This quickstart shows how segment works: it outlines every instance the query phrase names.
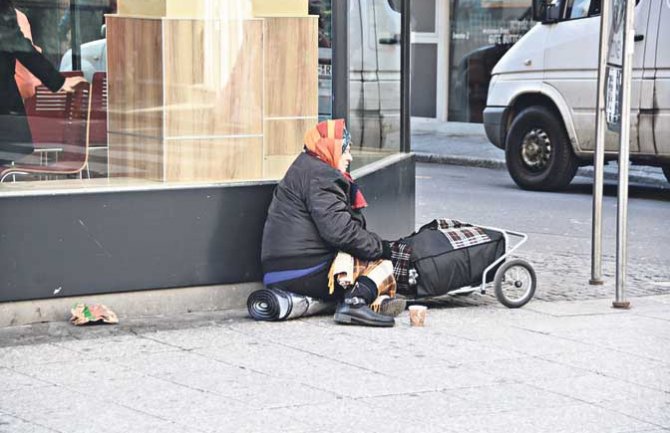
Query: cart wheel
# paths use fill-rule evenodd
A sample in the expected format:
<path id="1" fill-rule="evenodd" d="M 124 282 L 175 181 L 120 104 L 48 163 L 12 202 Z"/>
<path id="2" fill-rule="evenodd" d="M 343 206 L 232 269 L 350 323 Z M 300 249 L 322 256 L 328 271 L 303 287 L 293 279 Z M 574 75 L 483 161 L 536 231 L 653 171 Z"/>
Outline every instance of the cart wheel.
<path id="1" fill-rule="evenodd" d="M 527 261 L 516 259 L 504 263 L 496 272 L 494 280 L 494 285 L 496 297 L 502 304 L 509 308 L 518 308 L 523 306 L 530 301 L 534 295 L 537 285 L 536 275 L 534 269 Z"/>

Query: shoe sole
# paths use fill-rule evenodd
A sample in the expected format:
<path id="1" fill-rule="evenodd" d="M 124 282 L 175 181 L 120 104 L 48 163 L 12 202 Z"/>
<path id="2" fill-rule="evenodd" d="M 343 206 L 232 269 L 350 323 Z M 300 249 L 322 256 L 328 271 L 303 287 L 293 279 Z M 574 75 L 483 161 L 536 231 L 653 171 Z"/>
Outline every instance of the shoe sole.
<path id="1" fill-rule="evenodd" d="M 381 304 L 380 308 L 379 313 L 386 316 L 392 317 L 396 317 L 400 315 L 406 308 L 407 303 L 406 299 L 400 298 L 393 298 Z"/>
<path id="2" fill-rule="evenodd" d="M 340 324 L 351 325 L 361 325 L 375 327 L 392 327 L 395 325 L 395 321 L 391 321 L 386 323 L 384 322 L 373 321 L 369 321 L 355 317 L 349 315 L 336 313 L 334 317 L 334 321 Z"/>

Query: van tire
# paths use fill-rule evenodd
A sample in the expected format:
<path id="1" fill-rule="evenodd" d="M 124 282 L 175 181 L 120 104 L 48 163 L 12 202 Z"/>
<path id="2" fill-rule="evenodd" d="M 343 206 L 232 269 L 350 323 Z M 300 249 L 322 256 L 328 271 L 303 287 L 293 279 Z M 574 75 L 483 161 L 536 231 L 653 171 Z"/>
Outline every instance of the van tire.
<path id="1" fill-rule="evenodd" d="M 670 165 L 666 165 L 662 167 L 662 169 L 667 181 L 670 182 Z"/>
<path id="2" fill-rule="evenodd" d="M 507 168 L 511 176 L 517 185 L 524 189 L 531 190 L 554 191 L 563 189 L 569 185 L 578 170 L 579 162 L 571 148 L 569 139 L 561 119 L 548 108 L 541 106 L 531 106 L 520 112 L 514 119 L 508 133 L 505 147 Z"/>

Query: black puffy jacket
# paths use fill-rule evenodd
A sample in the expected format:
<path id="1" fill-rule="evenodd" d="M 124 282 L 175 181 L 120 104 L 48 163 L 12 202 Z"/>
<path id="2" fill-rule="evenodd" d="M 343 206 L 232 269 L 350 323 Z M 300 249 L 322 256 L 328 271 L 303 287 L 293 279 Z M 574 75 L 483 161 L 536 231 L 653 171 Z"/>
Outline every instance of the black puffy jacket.
<path id="1" fill-rule="evenodd" d="M 293 163 L 275 190 L 264 229 L 262 243 L 262 262 L 264 272 L 309 268 L 334 258 L 338 251 L 343 251 L 364 260 L 375 260 L 380 258 L 383 252 L 382 239 L 376 234 L 366 230 L 365 220 L 361 212 L 352 209 L 349 196 L 350 184 L 339 171 L 315 157 L 303 152 Z"/>

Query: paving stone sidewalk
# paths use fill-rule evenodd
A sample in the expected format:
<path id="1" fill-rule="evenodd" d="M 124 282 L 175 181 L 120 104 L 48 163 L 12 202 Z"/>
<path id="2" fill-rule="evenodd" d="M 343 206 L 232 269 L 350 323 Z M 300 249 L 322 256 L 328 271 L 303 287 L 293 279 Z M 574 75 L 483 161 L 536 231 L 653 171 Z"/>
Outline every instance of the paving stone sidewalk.
<path id="1" fill-rule="evenodd" d="M 490 143 L 481 124 L 453 122 L 440 122 L 432 120 L 412 118 L 412 151 L 416 153 L 418 162 L 426 162 L 500 169 L 505 169 L 505 158 L 504 151 L 497 148 Z M 606 284 L 602 286 L 592 286 L 588 284 L 590 256 L 571 252 L 553 252 L 549 254 L 535 251 L 530 255 L 521 250 L 517 256 L 531 261 L 536 269 L 541 288 L 536 295 L 537 299 L 549 301 L 597 299 L 610 298 L 614 292 L 615 257 L 610 255 L 603 256 L 603 274 Z M 666 265 L 629 257 L 628 268 L 636 270 L 627 282 L 627 293 L 631 296 L 643 296 L 668 293 L 670 289 L 670 270 Z M 630 181 L 663 189 L 670 189 L 670 186 L 660 168 L 634 165 L 630 169 Z M 618 170 L 616 162 L 612 162 L 605 167 L 605 179 L 611 181 L 617 180 Z M 475 303 L 492 303 L 496 300 L 490 294 L 485 296 L 473 296 L 469 301 Z M 593 178 L 593 167 L 581 167 L 577 176 Z"/>
<path id="2" fill-rule="evenodd" d="M 120 326 L 75 328 L 63 322 L 0 330 L 0 433 L 178 432 L 441 432 L 670 432 L 670 295 L 632 299 L 633 310 L 611 310 L 609 301 L 551 302 L 534 301 L 521 310 L 510 310 L 496 305 L 462 306 L 456 301 L 439 308 L 430 308 L 426 328 L 411 328 L 405 312 L 394 329 L 380 329 L 336 326 L 328 316 L 281 323 L 252 322 L 241 312 L 124 321 Z"/>
<path id="3" fill-rule="evenodd" d="M 77 328 L 63 322 L 0 329 L 0 433 L 89 433 L 93 431 L 133 433 L 270 432 L 340 433 L 345 432 L 590 432 L 651 433 L 670 432 L 670 286 L 670 270 L 656 263 L 632 259 L 637 271 L 627 283 L 632 310 L 612 310 L 614 257 L 604 256 L 606 286 L 587 286 L 589 257 L 569 251 L 545 253 L 534 251 L 532 257 L 520 251 L 519 256 L 532 260 L 541 282 L 535 299 L 523 309 L 509 310 L 499 305 L 491 294 L 460 297 L 446 297 L 428 302 L 429 312 L 426 328 L 410 328 L 407 312 L 400 316 L 396 328 L 380 329 L 336 326 L 328 315 L 280 323 L 253 322 L 243 310 L 147 318 L 123 318 L 120 325 Z"/>
<path id="4" fill-rule="evenodd" d="M 513 256 L 531 262 L 538 277 L 538 287 L 534 299 L 547 302 L 597 300 L 595 299 L 612 300 L 616 292 L 615 283 L 615 257 L 607 256 L 603 257 L 603 274 L 604 284 L 599 286 L 589 284 L 590 272 L 590 257 L 564 253 L 544 254 L 535 252 L 531 254 L 520 252 Z M 658 295 L 667 295 L 670 291 L 670 270 L 657 264 L 633 259 L 629 261 L 629 266 L 635 266 L 635 273 L 628 273 L 626 284 L 626 297 L 638 297 Z M 489 283 L 485 295 L 480 294 L 478 290 L 467 297 L 463 297 L 458 300 L 462 305 L 480 305 L 497 303 L 492 287 Z M 454 302 L 452 298 L 447 297 L 429 301 L 437 305 L 448 304 Z"/>

